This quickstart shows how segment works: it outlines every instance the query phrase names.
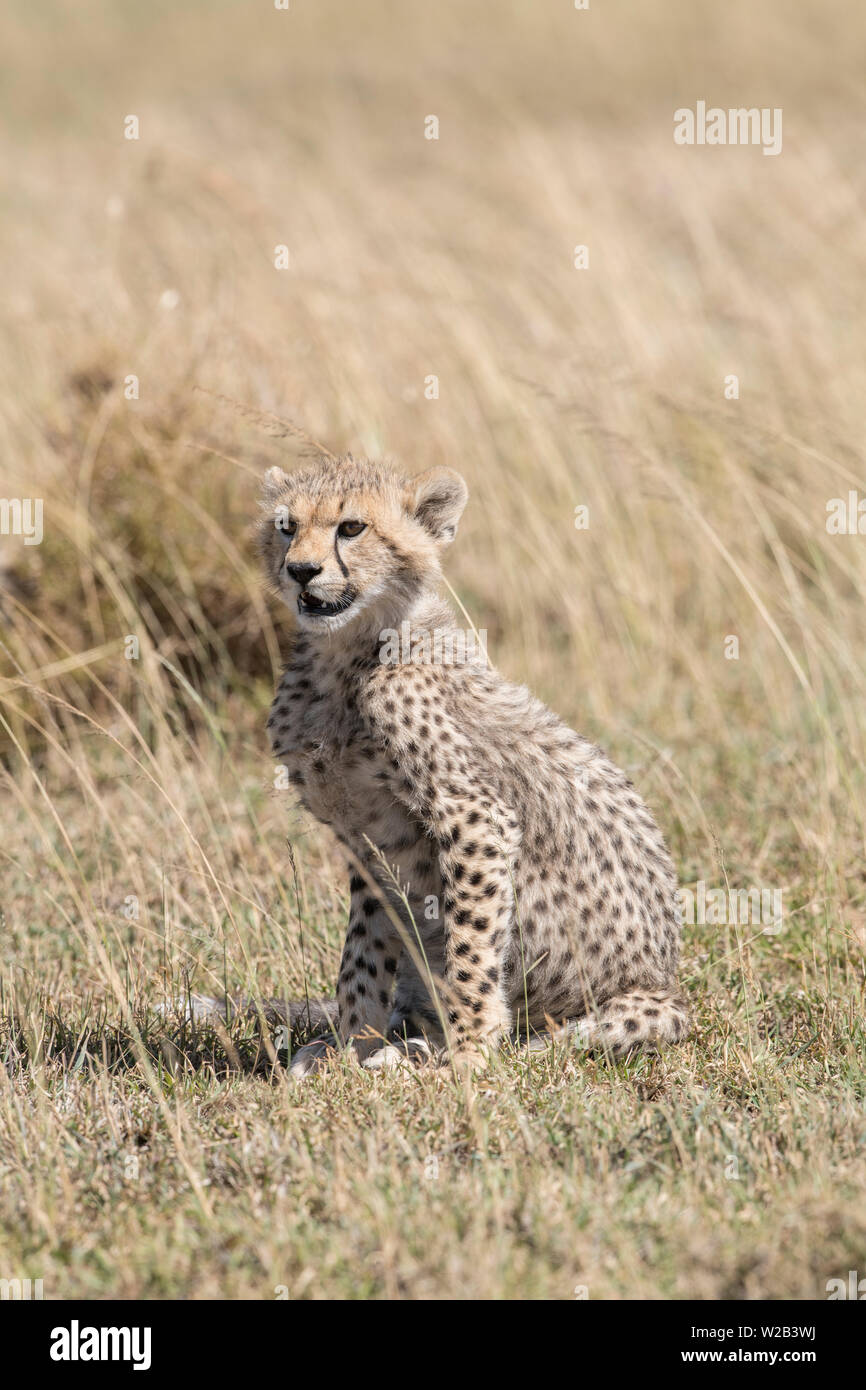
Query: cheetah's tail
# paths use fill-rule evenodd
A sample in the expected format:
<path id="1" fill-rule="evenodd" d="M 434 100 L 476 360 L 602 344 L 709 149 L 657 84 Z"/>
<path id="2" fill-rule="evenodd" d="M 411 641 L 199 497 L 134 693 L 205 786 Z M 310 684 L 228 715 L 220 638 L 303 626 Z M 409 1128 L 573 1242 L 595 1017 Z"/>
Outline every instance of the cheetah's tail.
<path id="1" fill-rule="evenodd" d="M 159 1006 L 158 1012 L 164 1015 L 177 1013 L 189 1020 L 205 1022 L 209 1019 L 218 1019 L 225 1023 L 229 1010 L 234 1015 L 241 1013 L 249 1017 L 264 1016 L 266 1023 L 288 1025 L 291 1031 L 300 1030 L 315 1034 L 335 1026 L 337 1019 L 337 1004 L 335 999 L 319 999 L 286 1001 L 273 999 L 259 1001 L 246 997 L 225 1000 L 196 994 L 179 996 L 172 1005 Z"/>

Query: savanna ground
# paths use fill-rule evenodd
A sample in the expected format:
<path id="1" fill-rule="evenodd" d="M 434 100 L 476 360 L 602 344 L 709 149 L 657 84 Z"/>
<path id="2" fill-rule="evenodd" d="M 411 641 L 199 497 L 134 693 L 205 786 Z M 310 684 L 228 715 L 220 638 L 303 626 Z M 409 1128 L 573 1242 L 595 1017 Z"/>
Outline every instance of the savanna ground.
<path id="1" fill-rule="evenodd" d="M 827 1279 L 866 1272 L 864 740 L 866 736 L 866 537 L 827 533 L 826 502 L 866 487 L 861 416 L 866 387 L 862 9 L 852 3 L 600 4 L 578 13 L 568 3 L 312 4 L 160 3 L 125 5 L 41 3 L 5 17 L 0 249 L 10 273 L 2 304 L 2 497 L 44 498 L 43 544 L 2 536 L 0 691 L 2 934 L 0 938 L 0 1277 L 42 1279 L 45 1297 L 414 1298 L 633 1298 L 824 1298 Z M 268 1042 L 239 1020 L 220 1038 L 155 1011 L 187 988 L 283 995 L 332 991 L 346 910 L 346 880 L 331 842 L 277 791 L 263 727 L 289 619 L 262 596 L 249 538 L 260 472 L 305 448 L 268 411 L 338 449 L 392 457 L 411 472 L 445 461 L 465 473 L 473 495 L 447 573 L 505 675 L 524 682 L 628 769 L 665 828 L 684 886 L 781 889 L 782 923 L 687 926 L 681 970 L 697 1029 L 678 1051 L 615 1065 L 566 1052 L 503 1056 L 473 1087 L 445 1072 L 374 1076 L 346 1067 L 293 1090 Z M 672 112 L 697 101 L 784 109 L 784 151 L 675 146 Z M 423 138 L 428 115 L 440 118 L 439 141 Z"/>

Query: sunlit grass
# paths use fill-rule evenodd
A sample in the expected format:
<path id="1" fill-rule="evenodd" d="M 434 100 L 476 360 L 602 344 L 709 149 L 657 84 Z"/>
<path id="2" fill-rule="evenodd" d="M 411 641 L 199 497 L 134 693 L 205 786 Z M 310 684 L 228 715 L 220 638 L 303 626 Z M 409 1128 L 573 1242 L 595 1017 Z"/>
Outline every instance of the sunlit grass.
<path id="1" fill-rule="evenodd" d="M 864 264 L 859 99 L 864 41 L 854 5 L 731 4 L 697 19 L 695 5 L 593 7 L 588 13 L 533 6 L 295 6 L 287 15 L 222 4 L 116 8 L 91 1 L 10 20 L 6 145 L 16 203 L 0 221 L 0 246 L 17 270 L 0 310 L 0 495 L 44 498 L 44 543 L 0 536 L 0 1276 L 43 1278 L 46 1297 L 337 1297 L 742 1297 L 824 1297 L 826 1280 L 866 1268 L 864 1069 L 866 540 L 826 532 L 826 501 L 866 487 L 862 450 Z M 334 844 L 278 791 L 263 729 L 286 627 L 262 593 L 250 539 L 260 472 L 305 453 L 275 414 L 336 449 L 390 456 L 411 472 L 445 461 L 466 474 L 472 498 L 447 573 L 497 667 L 534 690 L 627 768 L 661 821 L 685 885 L 783 890 L 783 927 L 697 925 L 686 932 L 682 974 L 698 1027 L 681 1049 L 615 1066 L 557 1049 L 531 1058 L 507 1050 L 473 1090 L 444 1073 L 373 1077 L 347 1065 L 302 1089 L 290 1088 L 272 1038 L 246 1017 L 215 1031 L 184 1021 L 185 993 L 314 996 L 334 988 L 347 890 Z M 785 150 L 675 148 L 670 132 L 676 106 L 721 98 L 785 109 Z M 126 113 L 141 115 L 141 141 L 122 140 Z M 427 113 L 440 115 L 440 141 L 422 138 Z M 574 245 L 590 246 L 590 269 L 573 269 Z M 290 269 L 273 268 L 278 244 L 290 247 Z"/>

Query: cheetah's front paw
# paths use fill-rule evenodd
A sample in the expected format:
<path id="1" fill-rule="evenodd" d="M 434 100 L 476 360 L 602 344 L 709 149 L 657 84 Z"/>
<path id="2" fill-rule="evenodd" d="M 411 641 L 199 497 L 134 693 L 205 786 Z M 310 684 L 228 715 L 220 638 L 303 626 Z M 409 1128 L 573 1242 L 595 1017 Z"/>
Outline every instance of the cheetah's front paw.
<path id="1" fill-rule="evenodd" d="M 382 1035 L 353 1036 L 346 1045 L 342 1045 L 334 1033 L 328 1033 L 301 1048 L 293 1056 L 288 1070 L 289 1076 L 296 1080 L 304 1079 L 312 1074 L 323 1071 L 340 1057 L 365 1064 L 371 1056 L 382 1050 Z"/>
<path id="2" fill-rule="evenodd" d="M 372 1071 L 399 1070 L 413 1071 L 417 1068 L 434 1061 L 436 1055 L 431 1047 L 423 1037 L 415 1037 L 402 1041 L 387 1043 L 371 1054 L 363 1063 L 364 1068 Z"/>
<path id="3" fill-rule="evenodd" d="M 440 1056 L 440 1065 L 450 1067 L 461 1075 L 470 1075 L 483 1071 L 489 1066 L 491 1054 L 489 1047 L 479 1044 L 465 1043 L 457 1047 L 444 1052 Z"/>
<path id="4" fill-rule="evenodd" d="M 328 1034 L 302 1047 L 294 1053 L 288 1071 L 289 1078 L 298 1081 L 323 1070 L 339 1056 L 339 1042 L 333 1034 Z"/>

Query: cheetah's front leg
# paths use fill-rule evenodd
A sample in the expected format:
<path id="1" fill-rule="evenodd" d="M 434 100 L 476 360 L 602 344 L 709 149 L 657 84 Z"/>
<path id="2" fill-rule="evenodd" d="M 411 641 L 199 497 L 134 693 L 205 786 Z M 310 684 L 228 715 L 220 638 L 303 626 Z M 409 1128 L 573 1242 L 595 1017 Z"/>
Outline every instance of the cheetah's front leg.
<path id="1" fill-rule="evenodd" d="M 296 1078 L 302 1078 L 326 1066 L 341 1046 L 350 1048 L 353 1055 L 363 1062 L 372 1052 L 382 1047 L 389 1017 L 393 988 L 401 947 L 385 905 L 385 896 L 372 879 L 353 874 L 350 884 L 350 914 L 337 985 L 338 1021 L 334 1032 L 303 1047 L 293 1057 L 289 1073 Z"/>
<path id="2" fill-rule="evenodd" d="M 342 1043 L 350 1043 L 361 1060 L 378 1047 L 382 1046 L 390 1012 L 391 998 L 401 948 L 394 925 L 388 913 L 385 894 L 373 877 L 353 874 L 350 885 L 351 897 L 350 916 L 337 985 L 338 1030 Z"/>
<path id="3" fill-rule="evenodd" d="M 455 1056 L 475 1056 L 480 1045 L 495 1045 L 512 1024 L 511 1011 L 503 990 L 503 962 L 513 929 L 514 899 L 507 853 L 501 829 L 503 814 L 484 797 L 452 783 L 446 793 L 438 793 L 433 813 L 439 847 L 440 868 L 445 889 L 442 911 L 445 942 L 445 1000 Z"/>
<path id="4" fill-rule="evenodd" d="M 443 893 L 440 917 L 444 940 L 444 1001 L 455 1052 L 495 1043 L 513 1022 L 503 987 L 503 966 L 513 934 L 514 902 L 509 861 L 519 842 L 519 830 L 511 814 L 479 783 L 478 768 L 465 727 L 449 712 L 440 670 L 410 666 L 383 672 L 380 686 L 369 699 L 366 715 L 393 772 L 392 790 L 436 842 Z M 399 721 L 396 712 L 401 707 L 414 713 Z"/>

